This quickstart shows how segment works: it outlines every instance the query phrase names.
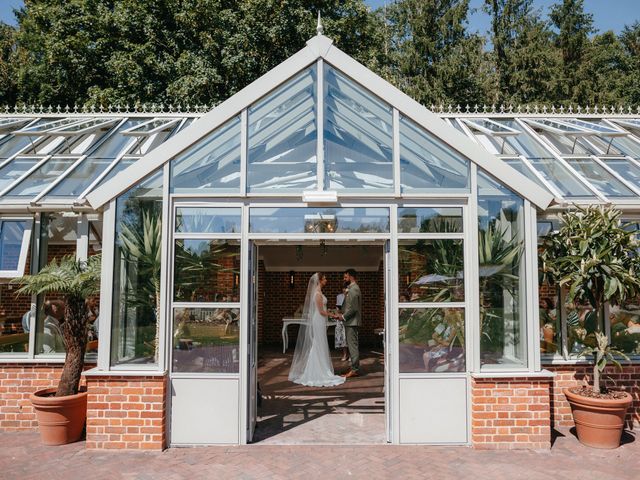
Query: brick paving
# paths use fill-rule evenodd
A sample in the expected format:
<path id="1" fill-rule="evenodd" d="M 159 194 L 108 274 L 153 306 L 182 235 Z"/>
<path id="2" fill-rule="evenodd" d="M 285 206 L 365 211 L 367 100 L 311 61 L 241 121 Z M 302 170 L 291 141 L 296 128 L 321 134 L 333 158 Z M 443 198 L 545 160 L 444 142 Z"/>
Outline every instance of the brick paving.
<path id="1" fill-rule="evenodd" d="M 536 479 L 569 479 L 592 478 L 597 479 L 638 480 L 640 470 L 640 442 L 630 434 L 625 435 L 625 444 L 613 452 L 582 447 L 567 429 L 557 438 L 552 449 L 543 451 L 483 451 L 462 447 L 400 446 L 382 445 L 363 446 L 279 445 L 256 445 L 228 447 L 176 448 L 160 452 L 86 450 L 84 442 L 58 447 L 47 447 L 40 444 L 37 433 L 12 432 L 0 433 L 0 478 L 25 480 L 32 479 L 110 479 L 144 480 L 173 479 L 306 479 L 419 479 Z"/>

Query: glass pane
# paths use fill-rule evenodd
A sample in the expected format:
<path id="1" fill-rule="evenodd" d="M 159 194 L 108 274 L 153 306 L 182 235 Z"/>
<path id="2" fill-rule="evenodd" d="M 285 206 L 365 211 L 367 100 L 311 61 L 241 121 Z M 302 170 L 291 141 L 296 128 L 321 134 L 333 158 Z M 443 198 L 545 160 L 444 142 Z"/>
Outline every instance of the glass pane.
<path id="1" fill-rule="evenodd" d="M 240 310 L 236 308 L 215 309 L 209 308 L 175 308 L 173 322 L 173 351 L 172 372 L 181 372 L 224 373 L 239 373 L 239 326 Z"/>
<path id="2" fill-rule="evenodd" d="M 220 208 L 198 207 L 178 207 L 176 211 L 175 231 L 181 233 L 239 233 L 241 230 L 241 208 Z"/>
<path id="3" fill-rule="evenodd" d="M 528 158 L 549 158 L 553 156 L 548 149 L 526 132 L 524 132 L 513 136 L 509 136 L 500 139 L 500 142 L 494 142 L 498 151 L 502 151 L 507 152 L 507 148 L 500 143 L 503 141 L 516 153 L 524 156 Z M 514 120 L 507 120 L 493 119 L 498 123 L 502 124 L 510 128 L 521 131 L 524 129 Z"/>
<path id="4" fill-rule="evenodd" d="M 585 342 L 589 343 L 592 337 L 591 334 L 598 330 L 603 331 L 603 327 L 602 322 L 599 323 L 595 310 L 588 304 L 567 303 L 565 307 L 566 311 L 567 335 L 567 346 L 569 354 L 575 357 L 578 354 L 585 348 Z M 590 337 L 585 339 L 588 334 Z"/>
<path id="5" fill-rule="evenodd" d="M 635 185 L 640 187 L 640 167 L 634 164 L 630 161 L 625 159 L 612 159 L 606 161 L 607 166 L 617 173 L 623 178 L 631 182 Z"/>
<path id="6" fill-rule="evenodd" d="M 248 191 L 253 192 L 292 189 L 299 190 L 315 188 L 317 184 L 316 175 L 317 128 L 316 93 L 317 72 L 315 65 L 301 73 L 250 108 L 248 115 L 249 151 L 248 156 Z"/>
<path id="7" fill-rule="evenodd" d="M 539 285 L 539 309 L 540 331 L 540 350 L 542 354 L 561 354 L 561 323 L 559 314 L 556 306 L 559 300 L 558 288 L 545 282 Z"/>
<path id="8" fill-rule="evenodd" d="M 39 162 L 39 160 L 33 159 L 26 159 L 16 158 L 2 168 L 0 170 L 0 190 L 1 190 L 7 187 Z"/>
<path id="9" fill-rule="evenodd" d="M 5 283 L 0 283 L 0 354 L 5 353 L 21 354 L 26 355 L 28 350 L 30 323 L 31 295 L 16 295 L 16 286 Z"/>
<path id="10" fill-rule="evenodd" d="M 110 166 L 113 161 L 112 159 L 101 159 L 90 157 L 85 160 L 59 184 L 50 192 L 46 196 L 78 196 L 101 174 Z"/>
<path id="11" fill-rule="evenodd" d="M 547 188 L 540 180 L 524 163 L 520 158 L 516 158 L 512 159 L 503 159 L 503 161 L 523 175 L 537 184 L 547 190 Z"/>
<path id="12" fill-rule="evenodd" d="M 91 191 L 95 190 L 107 182 L 129 166 L 133 164 L 138 159 L 125 158 L 127 159 L 121 159 L 109 172 Z"/>
<path id="13" fill-rule="evenodd" d="M 598 154 L 598 151 L 592 146 L 585 142 L 583 138 L 572 136 L 566 136 L 544 131 L 538 133 L 543 137 L 545 137 L 562 155 L 587 155 Z"/>
<path id="14" fill-rule="evenodd" d="M 250 213 L 250 232 L 257 233 L 382 233 L 389 232 L 389 210 L 385 208 L 251 208 Z"/>
<path id="15" fill-rule="evenodd" d="M 98 147 L 96 151 L 92 152 L 92 157 L 104 159 L 114 159 L 126 152 L 125 149 L 128 149 L 135 144 L 136 139 L 129 136 L 122 135 L 121 132 L 143 122 L 149 120 L 144 118 L 133 118 L 128 120 L 117 130 L 119 131 L 110 136 Z"/>
<path id="16" fill-rule="evenodd" d="M 25 147 L 29 144 L 31 144 L 31 139 L 27 136 L 18 136 L 8 135 L 0 145 L 0 159 L 4 159 L 8 158 L 12 156 Z"/>
<path id="17" fill-rule="evenodd" d="M 220 127 L 173 160 L 171 162 L 171 181 L 170 188 L 173 193 L 204 193 L 239 192 L 240 184 L 240 144 L 241 138 L 239 117 L 236 117 Z"/>
<path id="18" fill-rule="evenodd" d="M 19 259 L 22 248 L 23 237 L 27 221 L 6 221 L 0 221 L 0 270 L 12 271 L 18 268 Z"/>
<path id="19" fill-rule="evenodd" d="M 392 140 L 392 108 L 369 92 L 327 64 L 324 64 L 324 124 L 325 188 L 343 190 L 374 189 L 379 191 L 393 191 Z"/>
<path id="20" fill-rule="evenodd" d="M 399 320 L 399 361 L 401 373 L 432 373 L 465 372 L 465 319 L 464 310 L 460 308 L 431 308 L 429 309 L 400 309 Z"/>
<path id="21" fill-rule="evenodd" d="M 576 178 L 575 174 L 559 161 L 554 159 L 530 158 L 530 162 L 535 169 L 565 197 L 594 197 L 594 194 L 583 184 Z"/>
<path id="22" fill-rule="evenodd" d="M 405 118 L 400 118 L 400 145 L 401 185 L 403 191 L 416 190 L 438 192 L 462 192 L 467 193 L 469 189 L 469 162 L 464 158 L 411 121 Z"/>
<path id="23" fill-rule="evenodd" d="M 76 256 L 78 216 L 65 216 L 61 214 L 43 213 L 41 217 L 41 229 L 39 241 L 39 257 L 36 262 L 39 269 L 56 260 L 60 260 L 65 256 Z M 62 332 L 62 326 L 64 322 L 64 295 L 55 293 L 38 296 L 36 312 L 36 343 L 35 350 L 36 354 L 64 354 L 65 348 Z"/>
<path id="24" fill-rule="evenodd" d="M 433 240 L 400 240 L 398 245 L 399 253 L 399 302 L 464 302 L 464 267 L 463 240 L 441 239 Z"/>
<path id="25" fill-rule="evenodd" d="M 634 355 L 640 355 L 640 298 L 636 298 L 628 299 L 618 306 L 610 306 L 609 312 L 609 316 L 611 327 L 611 342 L 613 347 L 627 354 Z"/>
<path id="26" fill-rule="evenodd" d="M 611 142 L 611 148 L 609 151 L 610 154 L 613 153 L 612 149 L 616 149 L 623 154 L 630 156 L 636 159 L 640 158 L 640 143 L 629 138 L 625 137 L 617 137 L 610 139 L 606 139 Z M 606 148 L 604 151 L 607 152 Z"/>
<path id="27" fill-rule="evenodd" d="M 174 300 L 186 302 L 239 302 L 240 260 L 240 241 L 198 240 L 175 240 L 174 281 Z"/>
<path id="28" fill-rule="evenodd" d="M 581 174 L 602 193 L 607 196 L 614 197 L 635 197 L 636 195 L 626 186 L 593 160 L 594 159 L 572 159 L 567 162 Z"/>
<path id="29" fill-rule="evenodd" d="M 33 172 L 26 178 L 7 193 L 6 196 L 29 196 L 34 197 L 47 187 L 55 180 L 59 178 L 76 160 L 75 159 L 55 158 L 51 158 Z"/>
<path id="30" fill-rule="evenodd" d="M 457 233 L 463 231 L 463 227 L 462 208 L 456 207 L 420 208 L 398 208 L 398 233 Z"/>
<path id="31" fill-rule="evenodd" d="M 159 332 L 158 321 L 160 294 L 160 272 L 162 217 L 162 192 L 163 178 L 161 170 L 131 189 L 117 199 L 113 286 L 111 360 L 112 365 L 125 364 L 148 364 L 158 362 L 156 350 Z"/>
<path id="32" fill-rule="evenodd" d="M 478 172 L 478 215 L 480 315 L 481 329 L 481 364 L 496 365 L 526 366 L 527 341 L 526 336 L 526 296 L 524 250 L 524 200 L 508 189 L 495 181 L 483 172 Z"/>

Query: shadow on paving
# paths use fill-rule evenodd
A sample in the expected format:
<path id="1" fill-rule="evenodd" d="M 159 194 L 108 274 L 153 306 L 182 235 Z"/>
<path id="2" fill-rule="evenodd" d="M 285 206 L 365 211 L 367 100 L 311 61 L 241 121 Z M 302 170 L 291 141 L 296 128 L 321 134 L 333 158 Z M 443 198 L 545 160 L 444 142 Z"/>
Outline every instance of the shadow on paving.
<path id="1" fill-rule="evenodd" d="M 292 353 L 283 354 L 274 350 L 261 351 L 258 374 L 262 395 L 262 403 L 258 410 L 258 422 L 254 437 L 254 443 L 277 444 L 376 444 L 385 442 L 384 367 L 382 353 L 368 350 L 362 352 L 361 363 L 362 376 L 348 379 L 344 384 L 333 387 L 307 387 L 295 384 L 287 380 L 292 358 Z M 332 358 L 336 374 L 348 370 L 348 362 L 342 362 L 337 355 Z"/>

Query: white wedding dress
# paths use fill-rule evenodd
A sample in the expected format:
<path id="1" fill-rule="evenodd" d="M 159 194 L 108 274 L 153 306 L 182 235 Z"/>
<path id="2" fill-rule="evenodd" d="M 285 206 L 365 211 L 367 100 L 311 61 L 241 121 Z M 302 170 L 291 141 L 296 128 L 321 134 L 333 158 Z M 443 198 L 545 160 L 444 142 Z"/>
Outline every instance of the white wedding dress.
<path id="1" fill-rule="evenodd" d="M 321 296 L 323 308 L 326 312 L 327 298 L 321 293 L 317 273 L 310 280 L 302 317 L 309 320 L 301 325 L 299 332 L 291 368 L 289 374 L 289 380 L 302 385 L 315 387 L 334 386 L 344 383 L 345 378 L 335 375 L 331 359 L 326 331 L 327 318 L 320 313 L 317 306 L 317 301 Z"/>

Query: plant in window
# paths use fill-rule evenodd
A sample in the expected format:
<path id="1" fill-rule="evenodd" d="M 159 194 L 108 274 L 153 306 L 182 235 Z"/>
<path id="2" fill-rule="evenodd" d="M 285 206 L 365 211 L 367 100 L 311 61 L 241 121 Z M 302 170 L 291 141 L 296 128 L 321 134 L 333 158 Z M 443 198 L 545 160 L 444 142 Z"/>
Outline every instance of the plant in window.
<path id="1" fill-rule="evenodd" d="M 77 440 L 81 436 L 86 414 L 86 392 L 79 392 L 79 386 L 84 364 L 84 358 L 88 336 L 88 324 L 91 313 L 90 300 L 99 293 L 101 262 L 101 255 L 95 255 L 84 261 L 78 261 L 72 256 L 65 256 L 60 261 L 54 260 L 44 267 L 37 274 L 24 276 L 13 280 L 20 286 L 16 294 L 40 295 L 61 294 L 64 298 L 64 312 L 61 316 L 63 320 L 59 326 L 66 350 L 65 362 L 60 380 L 56 389 L 46 389 L 35 393 L 30 397 L 38 414 L 43 441 L 48 444 L 59 444 Z M 68 418 L 68 425 L 56 418 L 54 422 L 44 417 L 52 414 L 52 408 L 59 408 L 61 413 Z M 62 413 L 65 408 L 70 409 L 68 413 Z"/>
<path id="2" fill-rule="evenodd" d="M 609 362 L 621 368 L 616 356 L 626 357 L 611 346 L 607 337 L 601 330 L 604 320 L 604 307 L 607 302 L 612 305 L 620 305 L 625 299 L 637 296 L 640 291 L 640 258 L 637 254 L 639 245 L 633 232 L 620 223 L 621 211 L 603 206 L 594 206 L 584 209 L 579 208 L 561 215 L 561 227 L 545 239 L 541 256 L 544 271 L 550 274 L 559 285 L 567 289 L 567 301 L 575 304 L 590 305 L 593 315 L 585 315 L 585 319 L 575 331 L 584 347 L 578 355 L 593 356 L 593 386 L 565 389 L 565 394 L 572 406 L 579 439 L 585 444 L 602 448 L 614 448 L 618 446 L 624 423 L 625 413 L 631 402 L 631 396 L 627 392 L 612 391 L 602 387 L 601 376 Z M 604 417 L 598 418 L 597 410 L 609 412 Z"/>
<path id="3" fill-rule="evenodd" d="M 482 351 L 499 353 L 505 338 L 505 322 L 506 310 L 505 298 L 511 299 L 511 303 L 516 305 L 513 311 L 517 311 L 519 276 L 517 271 L 524 248 L 523 241 L 517 237 L 513 236 L 508 225 L 498 222 L 492 222 L 484 229 L 479 229 L 479 256 L 481 340 L 483 344 Z M 511 338 L 510 343 L 518 343 L 518 338 Z"/>

